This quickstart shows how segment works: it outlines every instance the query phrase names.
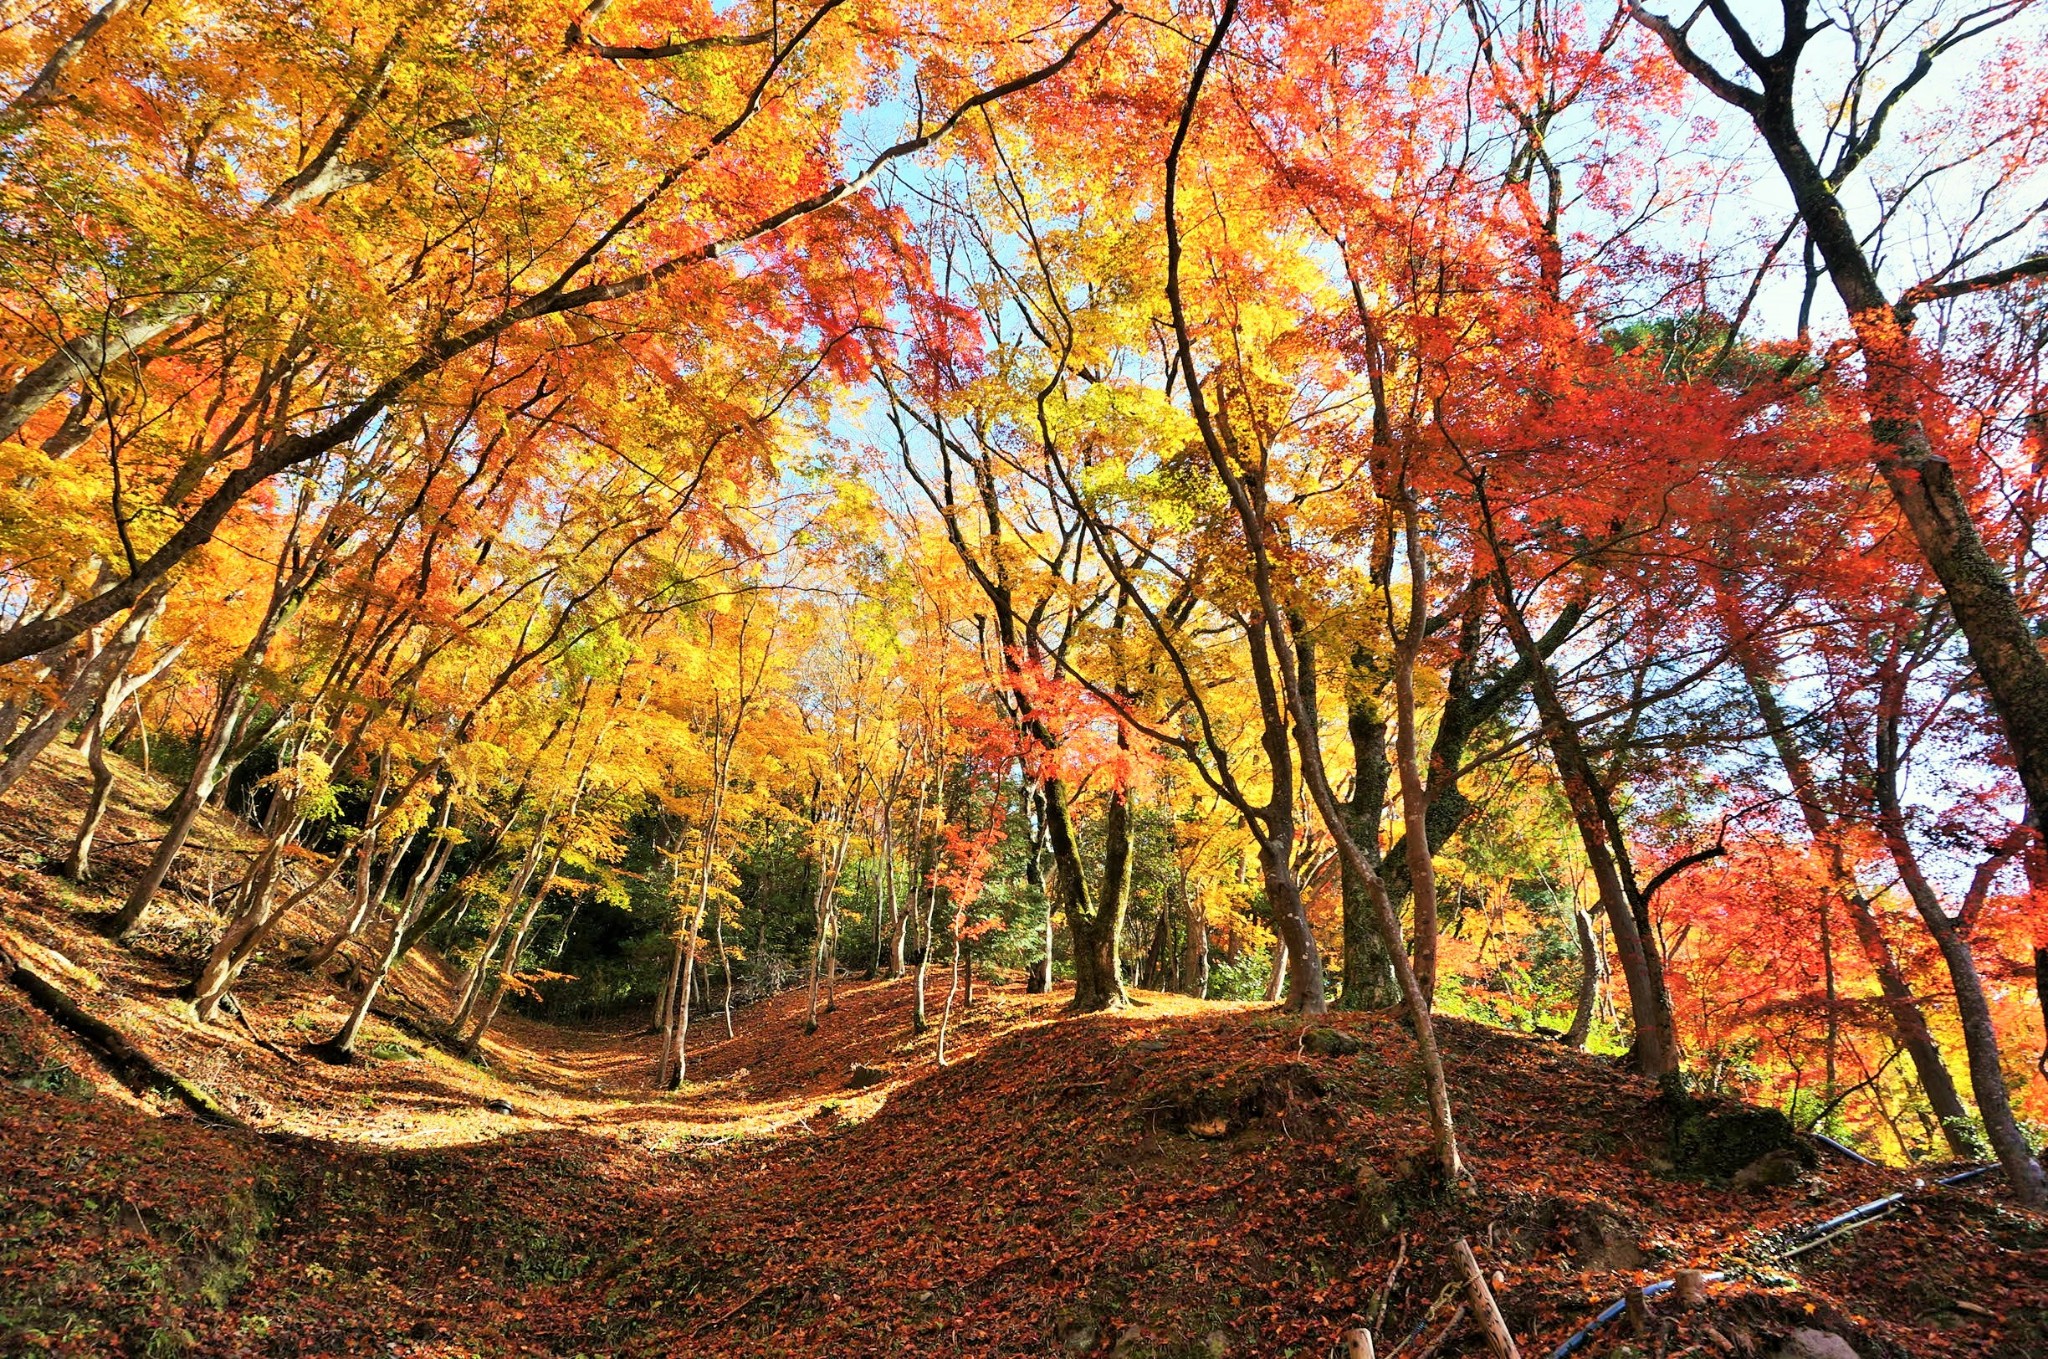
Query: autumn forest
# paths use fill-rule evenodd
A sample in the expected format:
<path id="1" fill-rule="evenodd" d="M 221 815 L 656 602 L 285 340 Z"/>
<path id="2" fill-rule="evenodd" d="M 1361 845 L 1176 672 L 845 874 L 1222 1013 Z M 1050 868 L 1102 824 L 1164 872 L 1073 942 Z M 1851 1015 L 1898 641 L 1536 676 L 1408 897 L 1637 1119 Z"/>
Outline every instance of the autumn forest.
<path id="1" fill-rule="evenodd" d="M 1027 1355 L 1876 1359 L 2048 1354 L 2048 34 L 2040 0 L 797 0 L 5 0 L 0 26 L 0 1351 L 10 1355 Z"/>

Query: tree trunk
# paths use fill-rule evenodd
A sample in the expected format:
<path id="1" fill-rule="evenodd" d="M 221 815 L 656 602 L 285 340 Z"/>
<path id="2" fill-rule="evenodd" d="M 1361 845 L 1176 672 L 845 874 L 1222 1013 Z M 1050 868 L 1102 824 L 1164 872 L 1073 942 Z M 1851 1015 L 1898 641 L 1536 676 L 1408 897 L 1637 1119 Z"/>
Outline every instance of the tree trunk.
<path id="1" fill-rule="evenodd" d="M 192 772 L 169 810 L 167 828 L 148 867 L 108 925 L 111 933 L 120 938 L 136 925 L 170 872 L 211 792 L 224 753 L 246 710 L 246 696 L 234 673 L 222 679 L 223 693 L 198 751 Z"/>
<path id="2" fill-rule="evenodd" d="M 533 842 L 516 875 L 508 887 L 504 903 L 467 978 L 462 997 L 448 1027 L 450 1034 L 459 1034 L 467 1024 L 484 988 L 484 982 L 497 950 L 520 908 L 526 891 L 543 853 L 551 817 L 545 813 L 535 828 Z"/>
<path id="3" fill-rule="evenodd" d="M 1813 770 L 1765 673 L 1766 660 L 1752 639 L 1735 639 L 1732 650 L 1792 788 L 1808 832 L 1823 850 L 1836 893 L 1849 908 L 1851 925 L 1860 949 L 1876 975 L 1894 1033 L 1906 1051 L 1952 1154 L 1962 1159 L 1978 1154 L 1975 1119 L 1969 1114 L 1917 1000 L 1884 937 L 1872 904 L 1857 882 L 1844 852 L 1841 835 L 1823 805 Z"/>
<path id="4" fill-rule="evenodd" d="M 91 721 L 87 746 L 87 759 L 94 776 L 93 788 L 62 872 L 68 880 L 80 884 L 88 883 L 91 875 L 90 856 L 95 835 L 109 803 L 114 781 L 114 772 L 105 755 L 105 734 L 107 716 L 104 703 Z"/>
<path id="5" fill-rule="evenodd" d="M 1121 974 L 1120 948 L 1130 880 L 1130 824 L 1128 794 L 1122 789 L 1111 790 L 1105 812 L 1103 881 L 1099 901 L 1091 903 L 1064 782 L 1048 778 L 1041 786 L 1048 842 L 1054 861 L 1053 880 L 1064 905 L 1073 950 L 1076 985 L 1073 1009 L 1082 1013 L 1124 1007 L 1128 1002 Z"/>
<path id="6" fill-rule="evenodd" d="M 1597 1003 L 1599 983 L 1603 969 L 1599 945 L 1594 932 L 1592 919 L 1584 910 L 1574 908 L 1573 916 L 1582 967 L 1579 989 L 1573 1018 L 1564 1038 L 1567 1045 L 1584 1050 L 1588 1039 Z"/>
<path id="7" fill-rule="evenodd" d="M 2002 1065 L 1997 1032 L 1970 946 L 1921 872 L 1907 838 L 1898 792 L 1899 698 L 1894 681 L 1888 681 L 1881 695 L 1875 781 L 1881 832 L 1909 895 L 1941 954 L 1953 986 L 1971 1083 L 1985 1131 L 2017 1201 L 2031 1208 L 2048 1207 L 2048 1180 L 2014 1114 Z"/>
<path id="8" fill-rule="evenodd" d="M 925 893 L 925 908 L 922 918 L 920 955 L 915 975 L 913 1010 L 913 1031 L 919 1035 L 929 1028 L 927 1009 L 927 984 L 933 941 L 934 921 L 938 892 L 935 887 L 927 887 Z"/>
<path id="9" fill-rule="evenodd" d="M 1769 81 L 1754 119 L 1791 189 L 1795 205 L 1849 317 L 1862 352 L 1865 398 L 1878 469 L 1926 561 L 1940 582 L 1948 606 L 1964 635 L 1973 664 L 2001 723 L 2029 804 L 2048 807 L 2048 663 L 2005 573 L 1984 544 L 1968 502 L 1946 459 L 1935 452 L 1920 411 L 1925 384 L 1914 362 L 1910 327 L 1881 287 L 1863 242 L 1798 133 L 1792 80 Z"/>
<path id="10" fill-rule="evenodd" d="M 1407 863 L 1412 899 L 1414 966 L 1424 997 L 1433 1003 L 1436 982 L 1438 925 L 1435 876 L 1427 826 L 1428 798 L 1419 766 L 1414 670 L 1427 625 L 1427 562 L 1413 496 L 1404 489 L 1404 513 L 1410 570 L 1410 607 L 1407 625 L 1395 649 L 1393 682 L 1396 698 L 1397 732 L 1396 747 Z"/>
<path id="11" fill-rule="evenodd" d="M 1368 886 L 1339 855 L 1344 947 L 1339 1009 L 1366 1010 L 1388 1008 L 1401 1002 L 1390 956 L 1377 924 Z M 1349 833 L 1358 845 L 1378 848 L 1380 820 L 1392 771 L 1386 757 L 1387 718 L 1361 679 L 1366 654 L 1362 648 L 1354 652 L 1352 696 L 1347 711 L 1347 723 L 1354 755 L 1353 795 L 1340 807 Z M 1406 856 L 1404 847 L 1402 860 L 1404 891 Z M 1382 877 L 1390 893 L 1392 880 Z"/>
<path id="12" fill-rule="evenodd" d="M 487 1002 L 471 1033 L 462 1043 L 461 1050 L 464 1057 L 475 1058 L 488 1033 L 517 969 L 517 964 L 533 924 L 555 884 L 563 852 L 558 848 L 540 887 L 530 898 L 510 941 L 506 946 Z"/>
<path id="13" fill-rule="evenodd" d="M 115 775 L 106 758 L 106 731 L 115 713 L 131 699 L 136 699 L 142 689 L 173 662 L 186 645 L 181 641 L 169 649 L 148 671 L 139 676 L 127 677 L 117 673 L 94 711 L 86 732 L 87 761 L 94 774 L 94 786 L 65 865 L 64 874 L 71 882 L 83 884 L 90 879 L 90 856 L 95 835 L 109 804 Z"/>
<path id="14" fill-rule="evenodd" d="M 948 1064 L 946 1046 L 954 1000 L 960 985 L 961 959 L 961 941 L 956 928 L 953 933 L 951 977 L 938 1035 L 936 1061 L 942 1067 Z"/>
<path id="15" fill-rule="evenodd" d="M 189 993 L 197 1018 L 203 1023 L 211 1022 L 222 1000 L 254 954 L 266 943 L 280 915 L 273 886 L 281 866 L 284 848 L 303 824 L 298 815 L 286 812 L 277 831 L 268 840 L 236 900 L 235 913 L 230 924 L 190 984 Z"/>
<path id="16" fill-rule="evenodd" d="M 389 938 L 375 969 L 367 980 L 344 1026 L 324 1044 L 332 1054 L 344 1058 L 352 1056 L 360 1031 L 379 993 L 405 952 L 407 930 L 424 895 L 410 893 L 393 920 Z M 444 801 L 443 825 L 447 818 Z"/>
<path id="17" fill-rule="evenodd" d="M 102 647 L 89 638 L 81 643 L 80 659 L 54 699 L 32 724 L 7 745 L 5 765 L 0 765 L 0 799 L 4 797 L 78 713 L 118 691 L 127 666 L 164 608 L 169 588 L 166 583 L 138 600 L 114 636 Z"/>
<path id="18" fill-rule="evenodd" d="M 1209 976 L 1209 942 L 1206 914 L 1198 902 L 1190 899 L 1186 902 L 1187 918 L 1185 945 L 1179 970 L 1179 984 L 1183 993 L 1196 998 L 1206 998 Z"/>
<path id="19" fill-rule="evenodd" d="M 1270 952 L 1269 977 L 1264 998 L 1267 1003 L 1279 1003 L 1285 995 L 1289 958 L 1289 950 L 1284 940 L 1276 937 Z"/>
<path id="20" fill-rule="evenodd" d="M 1557 693 L 1547 660 L 1542 656 L 1524 618 L 1488 518 L 1488 540 L 1496 555 L 1491 584 L 1517 653 L 1530 672 L 1530 684 L 1560 778 L 1606 913 L 1629 993 L 1637 1069 L 1659 1081 L 1674 1077 L 1679 1069 L 1676 1035 L 1663 982 L 1661 960 L 1639 928 L 1633 893 L 1623 884 L 1620 867 L 1609 847 L 1600 785 L 1576 728 Z"/>

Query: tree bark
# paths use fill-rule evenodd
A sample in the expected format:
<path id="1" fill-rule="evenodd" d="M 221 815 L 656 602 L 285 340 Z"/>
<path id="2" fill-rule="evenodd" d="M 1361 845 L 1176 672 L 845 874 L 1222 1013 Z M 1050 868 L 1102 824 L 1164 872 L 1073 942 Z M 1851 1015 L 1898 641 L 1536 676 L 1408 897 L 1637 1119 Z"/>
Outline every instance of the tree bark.
<path id="1" fill-rule="evenodd" d="M 1557 693 L 1547 659 L 1540 654 L 1515 595 L 1503 551 L 1493 531 L 1482 487 L 1479 491 L 1489 545 L 1495 557 L 1491 584 L 1514 648 L 1529 670 L 1531 691 L 1606 914 L 1629 991 L 1637 1067 L 1644 1074 L 1660 1080 L 1674 1078 L 1679 1068 L 1676 1035 L 1662 978 L 1661 959 L 1639 927 L 1634 895 L 1622 882 L 1621 869 L 1607 841 L 1607 818 L 1603 816 L 1603 791 L 1574 724 Z"/>
<path id="2" fill-rule="evenodd" d="M 117 674 L 97 706 L 87 728 L 87 761 L 95 776 L 92 792 L 66 861 L 64 876 L 72 882 L 83 884 L 91 878 L 90 858 L 95 836 L 110 802 L 115 772 L 106 759 L 106 733 L 113 716 L 129 699 L 136 699 L 142 689 L 173 662 L 186 646 L 183 640 L 169 649 L 149 670 L 140 676 L 126 677 Z"/>
<path id="3" fill-rule="evenodd" d="M 1353 678 L 1346 719 L 1355 761 L 1352 795 L 1340 808 L 1349 833 L 1361 847 L 1379 845 L 1379 825 L 1392 775 L 1386 755 L 1387 716 L 1366 685 L 1363 649 L 1352 657 Z M 1339 860 L 1344 948 L 1339 1008 L 1347 1010 L 1382 1010 L 1400 1003 L 1400 993 L 1391 959 L 1374 916 L 1368 888 L 1341 855 Z M 1405 897 L 1407 855 L 1405 845 L 1401 846 L 1402 892 Z M 1382 862 L 1382 883 L 1392 898 L 1394 884 Z"/>
<path id="4" fill-rule="evenodd" d="M 1823 26 L 1807 27 L 1802 16 L 1790 24 L 1777 53 L 1766 58 L 1725 9 L 1716 12 L 1717 21 L 1739 39 L 1738 53 L 1761 86 L 1756 90 L 1720 74 L 1689 43 L 1685 30 L 1632 5 L 1635 18 L 1658 35 L 1679 63 L 1717 96 L 1748 114 L 1782 173 L 1802 223 L 1850 320 L 1863 360 L 1864 398 L 1879 472 L 1925 560 L 1937 578 L 2004 733 L 2029 804 L 2048 807 L 2048 663 L 2004 571 L 1987 548 L 1946 458 L 1935 451 L 1922 413 L 1924 382 L 1915 360 L 1911 307 L 1897 304 L 1885 293 L 1861 235 L 1838 198 L 1839 170 L 1833 179 L 1822 170 L 1798 128 L 1801 53 Z M 1857 161 L 1869 154 L 1882 127 L 1876 124 Z"/>
<path id="5" fill-rule="evenodd" d="M 1603 962 L 1591 918 L 1584 910 L 1574 908 L 1573 917 L 1581 959 L 1582 969 L 1574 1016 L 1563 1040 L 1567 1045 L 1584 1050 L 1594 1017 Z"/>
<path id="6" fill-rule="evenodd" d="M 497 950 L 523 903 L 526 891 L 545 851 L 548 831 L 552 820 L 551 811 L 542 815 L 534 830 L 534 840 L 518 871 L 508 886 L 504 903 L 466 980 L 462 996 L 448 1027 L 451 1034 L 459 1034 L 467 1024 L 484 989 L 485 981 Z"/>
<path id="7" fill-rule="evenodd" d="M 1888 677 L 1881 694 L 1877 741 L 1875 790 L 1882 834 L 1907 892 L 1943 957 L 1954 992 L 1972 1087 L 1985 1131 L 2017 1201 L 2030 1208 L 2048 1207 L 2048 1180 L 2014 1114 L 2002 1065 L 1997 1032 L 1969 942 L 1946 913 L 1937 894 L 1923 876 L 1907 838 L 1898 787 L 1900 700 L 1897 677 Z"/>
<path id="8" fill-rule="evenodd" d="M 1731 648 L 1787 777 L 1808 832 L 1822 850 L 1836 892 L 1848 908 L 1858 946 L 1875 973 L 1895 1035 L 1904 1047 L 1952 1154 L 1960 1158 L 1977 1155 L 1975 1120 L 1968 1112 L 1918 1002 L 1885 939 L 1871 902 L 1858 883 L 1847 860 L 1839 830 L 1820 800 L 1820 789 L 1805 750 L 1801 747 L 1765 671 L 1766 661 L 1757 642 L 1746 638 L 1736 641 Z"/>

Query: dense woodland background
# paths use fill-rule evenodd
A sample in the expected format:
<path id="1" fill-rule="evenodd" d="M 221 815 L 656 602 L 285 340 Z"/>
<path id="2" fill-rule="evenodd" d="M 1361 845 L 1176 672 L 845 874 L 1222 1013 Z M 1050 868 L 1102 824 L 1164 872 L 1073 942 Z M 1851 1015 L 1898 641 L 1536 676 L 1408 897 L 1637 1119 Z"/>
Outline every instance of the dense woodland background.
<path id="1" fill-rule="evenodd" d="M 2042 512 L 2048 471 L 2048 35 L 2034 0 L 1705 3 L 1691 11 L 1536 0 L 1124 3 L 298 3 L 19 3 L 0 20 L 0 798 L 26 820 L 25 869 L 66 880 L 102 935 L 181 976 L 193 1023 L 233 1028 L 236 988 L 288 963 L 344 1001 L 311 1050 L 347 1063 L 411 957 L 455 967 L 423 1033 L 473 1059 L 503 1024 L 652 1031 L 631 1085 L 688 1093 L 700 1055 L 776 1003 L 791 1045 L 832 1027 L 849 988 L 937 1045 L 996 990 L 1050 992 L 1084 1015 L 1157 994 L 1396 1015 L 1439 1186 L 1487 1187 L 1459 1141 L 1467 1097 L 1438 1037 L 1449 1017 L 1609 1056 L 1679 1101 L 1745 1100 L 1884 1163 L 1992 1160 L 2013 1205 L 2048 1206 L 2039 1152 L 2048 1124 L 2048 675 Z"/>

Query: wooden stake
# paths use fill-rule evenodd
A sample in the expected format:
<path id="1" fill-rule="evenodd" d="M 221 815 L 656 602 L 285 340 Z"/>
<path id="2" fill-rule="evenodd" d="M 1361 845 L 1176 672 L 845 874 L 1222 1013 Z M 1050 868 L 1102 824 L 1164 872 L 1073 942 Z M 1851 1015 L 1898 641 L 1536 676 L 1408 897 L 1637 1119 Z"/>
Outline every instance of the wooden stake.
<path id="1" fill-rule="evenodd" d="M 1460 1236 L 1452 1242 L 1453 1252 L 1465 1276 L 1466 1290 L 1473 1314 L 1485 1334 L 1489 1348 L 1497 1359 L 1520 1359 L 1520 1353 L 1500 1314 L 1491 1291 L 1467 1240 Z"/>
<path id="2" fill-rule="evenodd" d="M 1650 1333 L 1651 1323 L 1646 1301 L 1641 1287 L 1631 1286 L 1625 1290 L 1624 1297 L 1625 1310 L 1635 1334 L 1639 1338 L 1647 1338 Z"/>
<path id="3" fill-rule="evenodd" d="M 1376 1359 L 1375 1350 L 1371 1332 L 1363 1328 L 1355 1328 L 1346 1332 L 1344 1340 L 1345 1350 L 1345 1359 Z"/>
<path id="4" fill-rule="evenodd" d="M 1694 1269 L 1678 1270 L 1674 1277 L 1673 1296 L 1681 1307 L 1691 1309 L 1704 1304 L 1707 1299 L 1707 1282 L 1706 1271 Z"/>

